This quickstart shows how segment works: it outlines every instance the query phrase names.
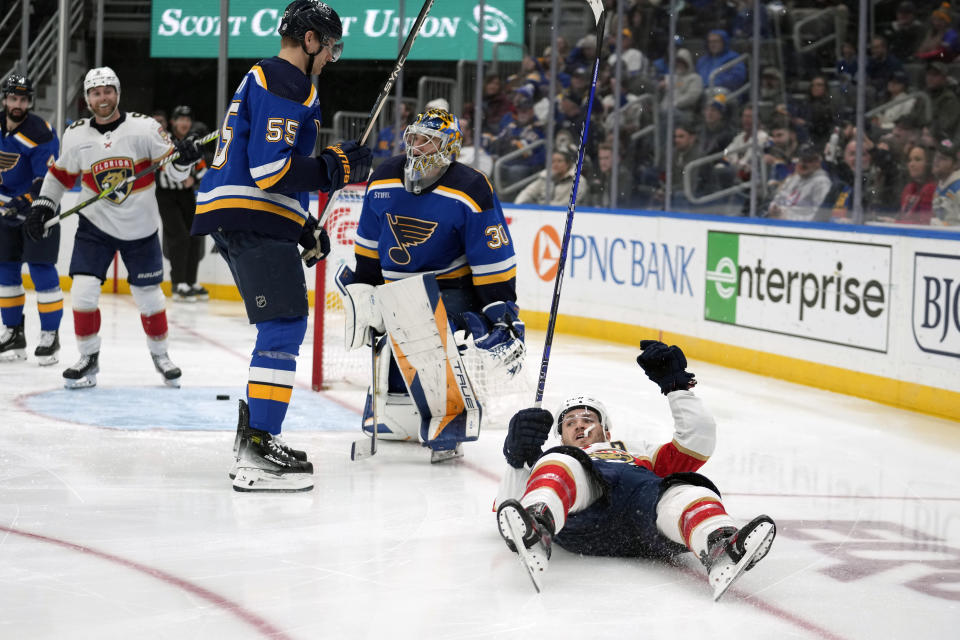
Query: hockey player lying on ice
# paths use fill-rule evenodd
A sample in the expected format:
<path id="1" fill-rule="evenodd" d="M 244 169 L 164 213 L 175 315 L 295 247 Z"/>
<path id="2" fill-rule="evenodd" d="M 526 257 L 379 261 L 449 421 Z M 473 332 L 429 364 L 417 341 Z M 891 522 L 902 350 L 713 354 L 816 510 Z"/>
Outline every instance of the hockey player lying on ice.
<path id="1" fill-rule="evenodd" d="M 715 421 L 691 390 L 696 383 L 693 374 L 686 371 L 686 360 L 680 348 L 644 339 L 637 362 L 667 397 L 674 417 L 674 438 L 666 444 L 629 449 L 612 440 L 609 418 L 603 404 L 590 396 L 573 396 L 562 403 L 555 422 L 548 411 L 537 408 L 521 410 L 511 419 L 503 451 L 509 467 L 502 481 L 497 502 L 498 526 L 509 548 L 520 553 L 538 590 L 541 572 L 546 569 L 552 542 L 571 552 L 589 555 L 658 558 L 670 558 L 688 550 L 694 552 L 706 568 L 716 601 L 738 577 L 766 555 L 777 531 L 771 518 L 761 514 L 739 529 L 724 509 L 719 491 L 709 479 L 696 472 L 706 461 L 715 448 Z M 542 454 L 541 447 L 554 427 L 563 443 Z"/>

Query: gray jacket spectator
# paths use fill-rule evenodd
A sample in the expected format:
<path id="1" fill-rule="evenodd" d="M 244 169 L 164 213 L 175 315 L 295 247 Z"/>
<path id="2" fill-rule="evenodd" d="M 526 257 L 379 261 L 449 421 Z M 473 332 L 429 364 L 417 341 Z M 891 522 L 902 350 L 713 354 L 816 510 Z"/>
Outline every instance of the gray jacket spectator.
<path id="1" fill-rule="evenodd" d="M 794 172 L 784 180 L 776 192 L 768 210 L 768 217 L 800 221 L 811 221 L 824 218 L 830 213 L 822 207 L 825 199 L 831 188 L 830 176 L 820 167 L 821 159 L 820 153 L 811 145 L 806 145 L 802 150 Z"/>
<path id="2" fill-rule="evenodd" d="M 551 163 L 552 192 L 548 195 L 546 191 L 546 170 L 540 172 L 535 180 L 529 184 L 520 192 L 515 201 L 516 204 L 535 204 L 561 206 L 568 205 L 575 175 L 577 155 L 575 150 L 565 150 L 563 151 L 554 151 Z M 578 187 L 576 202 L 580 204 L 588 194 L 589 188 L 586 181 L 581 181 Z"/>
<path id="3" fill-rule="evenodd" d="M 960 99 L 948 84 L 948 67 L 943 63 L 938 61 L 929 64 L 925 78 L 927 94 L 930 98 L 932 110 L 932 119 L 927 123 L 925 116 L 925 112 L 920 109 L 923 103 L 918 102 L 917 108 L 913 115 L 928 124 L 935 138 L 955 138 L 960 120 Z"/>
<path id="4" fill-rule="evenodd" d="M 674 74 L 665 76 L 661 82 L 662 96 L 660 107 L 665 112 L 669 107 L 669 84 L 674 83 L 674 107 L 678 110 L 693 114 L 703 92 L 704 85 L 702 79 L 694 70 L 692 54 L 686 49 L 682 48 L 676 51 L 676 69 Z"/>

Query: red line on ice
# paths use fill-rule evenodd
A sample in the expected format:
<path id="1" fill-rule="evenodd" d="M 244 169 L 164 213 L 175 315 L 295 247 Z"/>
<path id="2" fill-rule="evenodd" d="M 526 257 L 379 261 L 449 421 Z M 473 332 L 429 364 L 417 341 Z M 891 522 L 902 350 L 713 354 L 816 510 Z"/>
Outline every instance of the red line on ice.
<path id="1" fill-rule="evenodd" d="M 88 547 L 67 541 L 0 525 L 0 531 L 37 541 L 44 542 L 114 563 L 146 575 L 199 597 L 240 619 L 267 637 L 279 640 L 289 640 L 290 636 L 238 603 L 188 581 L 161 570 Z"/>

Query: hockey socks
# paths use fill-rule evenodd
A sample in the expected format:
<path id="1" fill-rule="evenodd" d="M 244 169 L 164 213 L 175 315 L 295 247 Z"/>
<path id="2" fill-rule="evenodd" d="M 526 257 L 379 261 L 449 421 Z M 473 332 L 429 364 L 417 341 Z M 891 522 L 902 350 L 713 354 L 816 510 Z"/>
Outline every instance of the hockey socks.
<path id="1" fill-rule="evenodd" d="M 251 426 L 274 435 L 279 435 L 291 397 L 296 373 L 296 358 L 306 330 L 307 318 L 284 318 L 257 323 L 258 336 L 250 364 L 247 392 Z"/>
<path id="2" fill-rule="evenodd" d="M 40 319 L 41 331 L 49 332 L 58 331 L 63 313 L 63 294 L 59 285 L 59 277 L 55 265 L 49 264 L 29 263 L 29 269 L 37 294 L 37 303 Z"/>

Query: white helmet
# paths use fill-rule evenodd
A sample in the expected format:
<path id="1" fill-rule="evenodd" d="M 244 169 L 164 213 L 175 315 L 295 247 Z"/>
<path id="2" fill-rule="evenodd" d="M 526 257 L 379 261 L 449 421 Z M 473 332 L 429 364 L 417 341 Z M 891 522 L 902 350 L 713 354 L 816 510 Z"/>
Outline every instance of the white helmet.
<path id="1" fill-rule="evenodd" d="M 601 427 L 606 431 L 610 431 L 610 424 L 607 411 L 603 403 L 591 396 L 585 395 L 577 395 L 566 399 L 559 406 L 556 413 L 556 430 L 559 435 L 561 432 L 561 427 L 564 415 L 569 411 L 576 408 L 587 408 L 593 411 L 599 415 Z"/>
<path id="2" fill-rule="evenodd" d="M 110 86 L 114 87 L 118 94 L 120 93 L 120 82 L 116 73 L 109 67 L 94 68 L 88 71 L 84 79 L 84 94 L 94 87 L 103 86 Z"/>

